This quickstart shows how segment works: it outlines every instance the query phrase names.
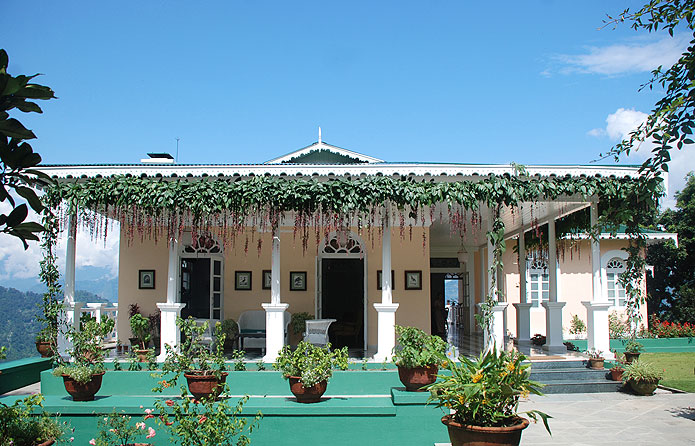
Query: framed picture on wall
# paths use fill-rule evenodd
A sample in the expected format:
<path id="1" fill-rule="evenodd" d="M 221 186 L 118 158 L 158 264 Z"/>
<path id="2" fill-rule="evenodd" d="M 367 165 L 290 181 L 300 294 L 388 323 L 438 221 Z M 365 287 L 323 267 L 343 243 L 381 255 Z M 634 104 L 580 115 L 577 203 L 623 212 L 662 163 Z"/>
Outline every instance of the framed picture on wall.
<path id="1" fill-rule="evenodd" d="M 252 271 L 235 271 L 235 290 L 251 290 L 252 288 L 251 282 L 252 276 Z"/>
<path id="2" fill-rule="evenodd" d="M 422 270 L 417 271 L 405 271 L 405 290 L 422 290 Z"/>
<path id="3" fill-rule="evenodd" d="M 271 270 L 263 270 L 262 273 L 262 289 L 271 289 L 272 281 L 272 279 Z"/>
<path id="4" fill-rule="evenodd" d="M 155 289 L 155 270 L 139 270 L 139 289 Z"/>
<path id="5" fill-rule="evenodd" d="M 298 272 L 290 272 L 290 291 L 307 291 L 307 285 L 306 281 L 307 277 L 307 272 Z"/>
<path id="6" fill-rule="evenodd" d="M 377 290 L 382 290 L 382 270 L 377 270 Z M 395 274 L 393 269 L 391 272 L 391 289 L 394 290 L 395 288 Z"/>

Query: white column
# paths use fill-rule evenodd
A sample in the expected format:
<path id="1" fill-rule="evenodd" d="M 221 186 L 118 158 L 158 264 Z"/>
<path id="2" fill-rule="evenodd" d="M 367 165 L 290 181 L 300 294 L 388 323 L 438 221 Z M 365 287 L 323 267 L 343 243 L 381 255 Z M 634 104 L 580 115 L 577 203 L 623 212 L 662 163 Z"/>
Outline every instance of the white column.
<path id="1" fill-rule="evenodd" d="M 176 320 L 181 314 L 181 310 L 187 305 L 184 303 L 158 303 L 156 304 L 160 311 L 161 317 L 160 349 L 160 354 L 157 358 L 157 361 L 162 362 L 166 359 L 166 344 L 175 349 L 178 349 L 180 342 L 180 331 L 176 325 Z"/>
<path id="2" fill-rule="evenodd" d="M 475 268 L 474 253 L 469 249 L 466 269 L 468 276 L 468 282 L 469 286 L 468 295 L 468 322 L 465 333 L 469 335 L 476 331 L 475 313 Z"/>
<path id="3" fill-rule="evenodd" d="M 590 239 L 591 249 L 592 277 L 592 301 L 582 301 L 582 303 L 587 309 L 587 348 L 602 351 L 605 358 L 610 359 L 614 359 L 614 355 L 610 352 L 610 344 L 608 324 L 608 310 L 611 305 L 608 301 L 607 296 L 603 294 L 601 271 L 601 264 L 600 241 L 597 239 Z M 591 229 L 595 228 L 598 218 L 598 205 L 594 201 L 590 208 L 590 217 Z"/>
<path id="4" fill-rule="evenodd" d="M 280 288 L 280 234 L 273 236 L 272 243 L 271 270 L 271 302 L 261 304 L 266 312 L 266 353 L 262 361 L 271 363 L 276 361 L 279 351 L 283 348 L 285 341 L 285 332 L 284 313 L 290 305 L 281 303 Z"/>
<path id="5" fill-rule="evenodd" d="M 500 273 L 499 268 L 492 270 L 491 266 L 494 264 L 495 258 L 494 246 L 489 239 L 487 242 L 487 261 L 484 268 L 487 272 L 487 293 L 492 293 L 492 299 L 497 303 L 492 309 L 491 333 L 484 333 L 484 341 L 486 351 L 494 345 L 498 352 L 504 350 L 505 346 L 504 339 L 505 335 L 504 312 L 509 303 L 505 302 L 499 302 L 499 291 L 503 285 L 500 282 Z M 493 216 L 491 212 L 488 221 L 488 230 L 492 230 L 492 222 Z M 495 286 L 491 286 L 494 280 Z"/>
<path id="6" fill-rule="evenodd" d="M 567 350 L 563 343 L 562 318 L 562 310 L 566 302 L 558 302 L 558 294 L 557 290 L 558 278 L 555 221 L 554 217 L 548 221 L 548 236 L 549 256 L 548 260 L 549 284 L 549 302 L 543 302 L 542 304 L 545 309 L 546 317 L 546 343 L 542 348 L 549 353 L 565 353 Z"/>
<path id="7" fill-rule="evenodd" d="M 528 302 L 527 287 L 527 268 L 525 242 L 525 233 L 522 231 L 519 236 L 518 243 L 519 265 L 519 303 L 512 304 L 516 310 L 516 322 L 517 336 L 516 343 L 519 345 L 530 345 L 530 316 L 532 304 Z"/>
<path id="8" fill-rule="evenodd" d="M 75 302 L 76 237 L 77 223 L 76 209 L 74 214 L 70 214 L 68 221 L 68 234 L 66 250 L 66 260 L 65 281 L 63 305 L 64 307 L 59 316 L 60 318 L 57 337 L 57 346 L 59 354 L 64 358 L 68 357 L 68 351 L 72 348 L 72 344 L 67 338 L 67 332 L 71 330 L 78 331 L 80 330 L 79 322 L 83 303 L 79 302 Z"/>
<path id="9" fill-rule="evenodd" d="M 393 349 L 395 345 L 395 313 L 400 304 L 394 304 L 392 300 L 391 267 L 391 228 L 389 220 L 390 216 L 387 209 L 387 215 L 383 230 L 382 245 L 382 286 L 381 303 L 372 304 L 378 313 L 377 322 L 378 326 L 377 333 L 377 351 L 373 360 L 380 362 L 391 360 Z"/>
<path id="10" fill-rule="evenodd" d="M 166 302 L 169 304 L 173 304 L 177 302 L 178 298 L 177 278 L 178 274 L 179 262 L 178 252 L 179 248 L 179 242 L 175 239 L 170 241 L 169 245 L 168 262 L 168 272 L 166 294 Z"/>

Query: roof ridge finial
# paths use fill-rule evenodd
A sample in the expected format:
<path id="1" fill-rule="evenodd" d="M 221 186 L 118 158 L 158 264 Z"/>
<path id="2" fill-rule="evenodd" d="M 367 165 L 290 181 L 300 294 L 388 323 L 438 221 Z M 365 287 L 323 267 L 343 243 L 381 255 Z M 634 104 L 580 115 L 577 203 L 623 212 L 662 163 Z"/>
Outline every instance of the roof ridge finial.
<path id="1" fill-rule="evenodd" d="M 321 128 L 319 125 L 318 130 L 318 144 L 322 144 L 322 137 L 321 132 Z"/>

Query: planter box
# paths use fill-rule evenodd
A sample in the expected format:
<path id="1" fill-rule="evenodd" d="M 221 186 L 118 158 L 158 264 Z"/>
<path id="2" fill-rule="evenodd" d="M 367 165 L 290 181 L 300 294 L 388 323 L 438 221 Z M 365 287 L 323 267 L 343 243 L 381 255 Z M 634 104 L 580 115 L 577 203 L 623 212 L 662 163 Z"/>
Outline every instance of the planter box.
<path id="1" fill-rule="evenodd" d="M 648 352 L 652 353 L 659 352 L 695 352 L 695 338 L 691 337 L 683 338 L 638 338 L 637 341 L 644 345 L 644 352 Z M 624 351 L 626 343 L 630 340 L 626 339 L 610 339 L 610 346 L 611 350 L 617 350 L 619 353 Z M 578 347 L 580 351 L 587 351 L 587 340 L 566 340 Z"/>

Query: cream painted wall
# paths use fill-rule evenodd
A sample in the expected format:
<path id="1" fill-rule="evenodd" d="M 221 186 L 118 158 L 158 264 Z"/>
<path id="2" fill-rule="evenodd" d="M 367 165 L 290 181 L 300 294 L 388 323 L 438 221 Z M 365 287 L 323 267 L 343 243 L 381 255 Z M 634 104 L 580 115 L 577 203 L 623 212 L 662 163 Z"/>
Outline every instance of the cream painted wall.
<path id="1" fill-rule="evenodd" d="M 127 229 L 123 228 L 121 232 L 119 247 L 118 303 L 118 311 L 120 316 L 117 322 L 117 330 L 121 343 L 128 346 L 128 339 L 131 335 L 128 314 L 128 310 L 131 304 L 136 303 L 140 306 L 141 313 L 145 315 L 153 314 L 157 311 L 156 302 L 166 302 L 166 294 L 168 259 L 168 247 L 166 241 L 160 241 L 155 244 L 153 240 L 135 240 L 128 247 Z M 155 289 L 138 289 L 138 282 L 139 270 L 155 270 Z"/>
<path id="2" fill-rule="evenodd" d="M 401 304 L 396 315 L 396 324 L 416 326 L 430 332 L 429 229 L 413 228 L 412 242 L 407 238 L 401 241 L 399 229 L 394 229 L 392 233 L 392 266 L 395 276 L 394 302 Z M 145 315 L 156 311 L 156 302 L 166 302 L 166 287 L 168 260 L 168 248 L 166 243 L 136 240 L 129 246 L 123 229 L 121 236 L 119 259 L 119 313 L 126 315 L 130 303 L 137 302 Z M 245 238 L 238 236 L 235 247 L 226 247 L 224 254 L 224 317 L 237 320 L 244 310 L 262 310 L 261 303 L 270 301 L 270 290 L 262 290 L 262 270 L 271 270 L 271 239 L 269 234 L 261 234 L 262 244 L 260 254 L 257 248 L 258 233 L 252 242 L 250 232 L 248 252 L 244 252 Z M 307 250 L 303 251 L 299 237 L 295 241 L 291 227 L 281 231 L 281 302 L 289 304 L 288 312 L 306 312 L 314 314 L 317 279 L 316 263 L 317 249 L 315 237 L 310 237 Z M 377 345 L 377 314 L 372 304 L 381 301 L 381 291 L 377 290 L 376 275 L 382 264 L 381 238 L 375 236 L 374 244 L 368 239 L 364 240 L 367 266 L 367 311 L 368 345 Z M 155 290 L 137 290 L 138 269 L 155 269 Z M 422 290 L 404 290 L 404 274 L 404 270 L 422 270 Z M 307 271 L 307 291 L 289 291 L 289 271 Z M 252 290 L 234 290 L 235 271 L 252 271 Z M 122 342 L 126 343 L 130 333 L 127 316 L 118 320 L 118 332 Z M 423 231 L 428 233 L 423 252 Z"/>

